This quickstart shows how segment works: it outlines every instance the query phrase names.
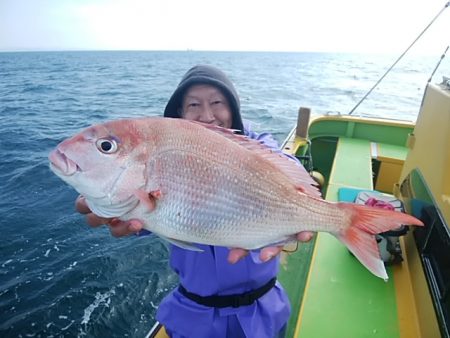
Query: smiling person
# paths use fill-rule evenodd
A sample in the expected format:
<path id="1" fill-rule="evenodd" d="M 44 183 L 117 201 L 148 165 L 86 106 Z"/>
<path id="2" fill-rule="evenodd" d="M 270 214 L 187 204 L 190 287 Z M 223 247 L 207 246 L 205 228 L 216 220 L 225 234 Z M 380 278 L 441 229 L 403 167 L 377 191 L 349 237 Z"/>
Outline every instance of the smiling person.
<path id="1" fill-rule="evenodd" d="M 187 250 L 170 244 L 170 266 L 179 275 L 180 285 L 164 298 L 158 309 L 157 320 L 163 324 L 170 337 L 205 337 L 229 338 L 248 337 L 282 337 L 290 314 L 290 305 L 286 294 L 282 287 L 276 280 L 279 264 L 278 255 L 283 247 L 271 247 L 249 251 L 242 249 L 203 245 L 197 245 L 203 252 Z M 277 143 L 269 133 L 258 134 L 250 130 L 249 124 L 243 122 L 240 112 L 240 104 L 238 95 L 232 83 L 224 73 L 218 69 L 208 65 L 197 65 L 189 70 L 184 76 L 169 100 L 164 112 L 164 117 L 188 119 L 232 129 L 250 138 L 258 140 L 274 151 L 281 153 Z M 91 213 L 81 195 L 76 202 L 77 210 L 86 215 L 88 223 L 92 226 L 108 224 L 114 236 L 122 236 L 137 232 L 141 235 L 148 234 L 137 220 L 129 222 L 101 218 Z M 299 241 L 309 241 L 313 234 L 309 232 L 304 232 L 297 235 Z"/>

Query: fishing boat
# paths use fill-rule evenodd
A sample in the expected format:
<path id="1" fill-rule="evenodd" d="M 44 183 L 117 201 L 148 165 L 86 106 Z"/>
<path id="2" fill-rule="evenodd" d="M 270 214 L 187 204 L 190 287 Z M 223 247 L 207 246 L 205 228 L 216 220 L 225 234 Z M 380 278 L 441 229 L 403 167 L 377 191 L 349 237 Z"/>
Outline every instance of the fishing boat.
<path id="1" fill-rule="evenodd" d="M 356 117 L 348 115 L 322 116 L 311 119 L 306 130 L 302 126 L 309 115 L 309 109 L 300 109 L 299 114 L 300 125 L 292 131 L 284 145 L 284 150 L 297 155 L 315 172 L 314 176 L 320 178 L 324 198 L 328 200 L 354 202 L 361 193 L 401 203 L 403 211 L 418 217 L 425 223 L 425 227 L 390 234 L 398 246 L 390 249 L 391 259 L 385 259 L 389 277 L 387 282 L 373 277 L 334 237 L 324 233 L 319 233 L 314 243 L 301 244 L 301 250 L 288 256 L 288 261 L 278 278 L 288 291 L 293 310 L 286 337 L 396 337 L 421 338 L 450 337 L 450 95 L 450 80 L 445 78 L 441 85 L 427 84 L 420 111 L 416 123 L 368 117 Z M 381 254 L 386 250 L 382 239 L 379 245 Z"/>

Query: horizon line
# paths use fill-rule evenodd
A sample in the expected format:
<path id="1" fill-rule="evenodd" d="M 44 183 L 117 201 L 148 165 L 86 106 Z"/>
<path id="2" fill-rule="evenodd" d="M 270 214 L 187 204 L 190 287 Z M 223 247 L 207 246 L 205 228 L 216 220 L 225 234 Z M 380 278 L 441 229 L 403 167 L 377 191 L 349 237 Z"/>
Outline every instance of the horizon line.
<path id="1" fill-rule="evenodd" d="M 50 49 L 0 49 L 0 53 L 20 53 L 59 52 L 164 52 L 187 53 L 205 52 L 210 53 L 283 53 L 294 53 L 317 54 L 321 53 L 324 54 L 349 54 L 394 55 L 397 53 L 391 52 L 385 51 L 381 52 L 367 51 L 341 51 L 319 50 L 220 50 L 198 49 L 189 49 L 191 48 L 183 49 L 88 49 L 80 48 L 58 49 Z M 423 56 L 423 53 L 419 54 Z"/>

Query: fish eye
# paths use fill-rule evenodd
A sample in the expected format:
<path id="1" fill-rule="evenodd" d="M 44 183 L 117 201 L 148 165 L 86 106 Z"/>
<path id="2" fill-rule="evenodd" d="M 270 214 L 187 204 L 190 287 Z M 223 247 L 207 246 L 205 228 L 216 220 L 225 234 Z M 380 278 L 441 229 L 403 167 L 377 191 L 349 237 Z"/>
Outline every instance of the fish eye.
<path id="1" fill-rule="evenodd" d="M 114 153 L 118 150 L 118 146 L 116 141 L 111 139 L 100 139 L 96 141 L 96 145 L 99 151 L 106 154 L 110 154 Z"/>

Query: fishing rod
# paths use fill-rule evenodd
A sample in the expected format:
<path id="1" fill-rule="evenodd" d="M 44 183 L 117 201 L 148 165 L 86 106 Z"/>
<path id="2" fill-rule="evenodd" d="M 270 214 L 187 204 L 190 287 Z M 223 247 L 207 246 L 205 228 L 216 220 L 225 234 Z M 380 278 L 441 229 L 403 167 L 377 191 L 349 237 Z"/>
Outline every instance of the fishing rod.
<path id="1" fill-rule="evenodd" d="M 429 79 L 428 78 L 428 83 L 430 83 L 432 79 L 432 78 L 439 67 L 442 61 L 446 55 L 447 51 L 448 51 L 450 46 L 447 46 L 447 47 L 444 52 L 441 56 L 438 62 Z"/>
<path id="2" fill-rule="evenodd" d="M 412 47 L 422 36 L 428 29 L 436 20 L 442 13 L 446 8 L 450 6 L 450 1 L 448 1 L 445 5 L 439 12 L 425 28 L 418 36 L 409 46 L 399 57 L 388 69 L 374 85 L 353 108 L 347 115 L 351 115 L 359 106 L 371 93 L 385 77 L 396 65 Z"/>

